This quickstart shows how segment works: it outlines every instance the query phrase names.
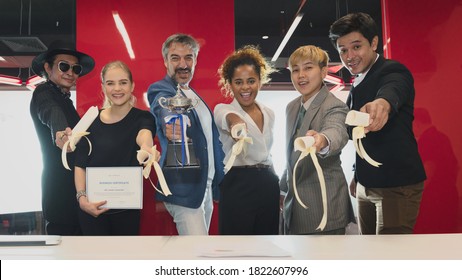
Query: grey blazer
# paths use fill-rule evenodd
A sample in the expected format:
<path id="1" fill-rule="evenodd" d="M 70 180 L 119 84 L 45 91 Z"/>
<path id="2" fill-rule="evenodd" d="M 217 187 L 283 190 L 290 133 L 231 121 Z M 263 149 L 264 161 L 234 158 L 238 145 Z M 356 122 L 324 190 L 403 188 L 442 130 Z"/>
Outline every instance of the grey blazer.
<path id="1" fill-rule="evenodd" d="M 345 120 L 348 109 L 345 103 L 337 99 L 324 85 L 308 109 L 299 130 L 296 136 L 296 123 L 301 104 L 301 96 L 288 103 L 286 110 L 286 120 L 287 166 L 280 182 L 280 190 L 286 193 L 283 210 L 285 234 L 310 234 L 315 233 L 323 214 L 323 207 L 319 180 L 311 157 L 307 156 L 299 162 L 296 175 L 297 190 L 302 201 L 307 205 L 309 209 L 304 209 L 296 200 L 293 189 L 293 168 L 301 153 L 293 151 L 293 140 L 297 137 L 304 136 L 308 130 L 314 130 L 327 136 L 330 142 L 329 152 L 324 155 L 316 154 L 325 178 L 327 193 L 327 224 L 324 231 L 334 230 L 346 227 L 350 221 L 354 221 L 354 217 L 346 180 L 341 166 L 340 155 L 342 149 L 348 141 L 348 136 L 345 124 Z"/>

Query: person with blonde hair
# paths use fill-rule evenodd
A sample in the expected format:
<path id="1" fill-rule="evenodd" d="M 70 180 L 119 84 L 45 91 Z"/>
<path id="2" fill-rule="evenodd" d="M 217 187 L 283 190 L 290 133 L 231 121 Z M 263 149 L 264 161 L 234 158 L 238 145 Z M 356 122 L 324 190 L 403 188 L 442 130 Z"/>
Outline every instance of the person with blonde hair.
<path id="1" fill-rule="evenodd" d="M 104 66 L 101 73 L 102 87 L 105 99 L 103 108 L 88 129 L 89 135 L 87 136 L 92 145 L 91 154 L 88 155 L 89 147 L 87 141 L 81 141 L 77 144 L 75 166 L 75 184 L 80 207 L 79 218 L 81 227 L 84 235 L 139 235 L 140 209 L 113 209 L 101 208 L 107 201 L 89 202 L 86 195 L 86 167 L 98 167 L 139 166 L 137 155 L 137 150 L 141 149 L 152 154 L 153 138 L 155 131 L 155 122 L 153 116 L 148 112 L 134 107 L 134 97 L 133 93 L 135 85 L 129 68 L 123 61 L 113 61 Z"/>
<path id="2" fill-rule="evenodd" d="M 328 90 L 323 81 L 327 74 L 329 57 L 325 51 L 316 46 L 309 45 L 300 47 L 292 53 L 289 59 L 289 66 L 292 82 L 295 88 L 301 95 L 290 102 L 286 108 L 287 167 L 280 181 L 281 197 L 281 207 L 283 211 L 285 234 L 345 234 L 348 223 L 354 221 L 354 217 L 346 180 L 341 166 L 340 155 L 342 149 L 348 141 L 348 136 L 345 124 L 345 120 L 348 109 L 345 103 L 338 99 Z M 322 170 L 322 177 L 317 172 L 316 164 L 312 157 L 308 156 L 301 158 L 301 150 L 294 150 L 294 139 L 310 135 L 314 140 L 315 159 Z M 325 197 L 323 197 L 323 182 L 325 182 Z"/>
<path id="3" fill-rule="evenodd" d="M 225 96 L 234 98 L 230 104 L 220 104 L 216 106 L 214 112 L 215 120 L 220 133 L 220 139 L 223 144 L 223 150 L 225 154 L 226 174 L 220 186 L 219 219 L 219 233 L 225 235 L 273 235 L 278 234 L 279 220 L 279 198 L 278 177 L 274 171 L 270 152 L 273 142 L 273 132 L 275 116 L 273 111 L 255 100 L 262 85 L 270 80 L 269 76 L 274 70 L 255 46 L 245 46 L 227 57 L 219 69 L 220 80 L 219 84 Z M 241 153 L 236 153 L 236 149 L 240 149 Z"/>

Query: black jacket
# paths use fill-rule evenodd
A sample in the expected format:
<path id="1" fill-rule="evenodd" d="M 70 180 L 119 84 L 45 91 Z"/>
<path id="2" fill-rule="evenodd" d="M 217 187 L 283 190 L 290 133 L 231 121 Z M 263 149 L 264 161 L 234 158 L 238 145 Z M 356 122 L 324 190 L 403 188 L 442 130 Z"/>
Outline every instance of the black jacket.
<path id="1" fill-rule="evenodd" d="M 352 107 L 350 97 L 346 103 L 354 110 L 358 110 L 367 103 L 379 98 L 385 98 L 391 105 L 391 111 L 388 121 L 380 131 L 367 133 L 362 142 L 367 153 L 375 160 L 383 164 L 379 167 L 374 167 L 356 155 L 355 177 L 363 186 L 375 188 L 393 187 L 409 185 L 421 182 L 427 178 L 418 150 L 412 127 L 415 94 L 413 77 L 409 70 L 403 65 L 398 62 L 386 59 L 380 56 L 369 71 L 364 79 L 352 92 Z M 349 129 L 350 138 L 351 140 L 351 129 Z"/>
<path id="2" fill-rule="evenodd" d="M 57 131 L 61 131 L 68 127 L 73 128 L 80 119 L 71 99 L 63 94 L 51 81 L 40 85 L 34 90 L 30 105 L 30 112 L 40 144 L 42 153 L 43 168 L 41 184 L 42 186 L 42 210 L 45 219 L 50 222 L 66 225 L 78 225 L 78 204 L 75 197 L 76 192 L 74 182 L 74 171 L 69 171 L 64 168 L 61 159 L 61 150 L 55 145 L 55 136 Z M 74 165 L 74 153 L 67 153 L 68 165 L 73 169 Z"/>

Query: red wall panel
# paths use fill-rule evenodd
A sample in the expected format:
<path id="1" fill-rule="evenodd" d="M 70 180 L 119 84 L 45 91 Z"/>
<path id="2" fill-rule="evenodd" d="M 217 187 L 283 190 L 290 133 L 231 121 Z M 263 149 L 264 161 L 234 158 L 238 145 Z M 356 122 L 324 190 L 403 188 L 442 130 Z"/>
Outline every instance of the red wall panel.
<path id="1" fill-rule="evenodd" d="M 162 79 L 166 73 L 161 53 L 161 45 L 169 35 L 179 32 L 193 35 L 201 44 L 195 76 L 191 84 L 212 108 L 223 100 L 217 86 L 218 79 L 216 73 L 219 66 L 226 55 L 234 50 L 234 0 L 215 1 L 211 0 L 190 1 L 182 0 L 159 1 L 145 0 L 130 1 L 112 0 L 79 0 L 76 7 L 77 21 L 77 48 L 93 56 L 96 62 L 96 66 L 93 72 L 79 80 L 77 91 L 77 108 L 81 115 L 91 106 L 95 105 L 102 106 L 102 95 L 99 75 L 102 68 L 109 61 L 119 59 L 127 63 L 132 71 L 135 83 L 135 94 L 138 99 L 137 107 L 144 109 L 148 108 L 143 99 L 148 86 L 155 81 Z M 144 191 L 144 208 L 142 212 L 142 234 L 149 235 L 175 234 L 176 230 L 171 219 L 161 203 L 155 203 L 153 189 L 150 184 L 145 182 Z M 135 55 L 135 59 L 130 59 L 123 40 L 114 23 L 113 12 L 117 12 L 123 21 L 130 38 Z M 215 234 L 217 230 L 215 212 L 211 233 Z"/>
<path id="2" fill-rule="evenodd" d="M 462 215 L 460 210 L 462 189 L 461 167 L 462 163 L 462 128 L 457 117 L 462 105 L 462 98 L 459 93 L 458 84 L 462 77 L 462 54 L 458 49 L 462 40 L 460 29 L 462 22 L 462 0 L 448 0 L 437 3 L 418 1 L 394 1 L 382 0 L 385 33 L 384 42 L 388 42 L 386 55 L 407 65 L 414 75 L 416 91 L 416 116 L 414 128 L 428 177 L 416 229 L 416 233 L 462 232 Z M 150 84 L 166 75 L 161 54 L 161 43 L 171 34 L 177 32 L 189 33 L 199 39 L 202 46 L 194 79 L 191 84 L 205 99 L 212 108 L 223 100 L 218 91 L 216 71 L 225 56 L 234 49 L 234 6 L 232 0 L 216 1 L 209 0 L 193 1 L 178 0 L 166 1 L 152 1 L 148 0 L 132 1 L 102 0 L 97 1 L 79 0 L 77 4 L 77 48 L 94 56 L 96 63 L 95 71 L 80 80 L 77 89 L 78 110 L 82 115 L 91 105 L 101 105 L 102 99 L 99 72 L 104 64 L 117 58 L 126 62 L 132 69 L 136 85 L 134 94 L 139 98 L 138 107 L 148 109 L 143 100 L 143 95 Z M 148 182 L 145 186 L 145 196 L 142 227 L 142 234 L 175 234 L 174 225 L 162 204 L 153 202 L 154 192 Z M 116 10 L 124 22 L 134 48 L 135 58 L 130 60 L 121 36 L 115 26 L 112 14 Z M 216 214 L 214 221 L 212 233 L 216 233 Z"/>
<path id="3" fill-rule="evenodd" d="M 382 5 L 384 21 L 385 35 L 384 42 L 390 41 L 389 55 L 409 67 L 414 76 L 416 92 L 414 129 L 428 178 L 426 181 L 419 215 L 415 230 L 416 233 L 437 233 L 462 232 L 462 215 L 460 210 L 462 190 L 461 168 L 462 164 L 462 126 L 458 117 L 462 107 L 462 98 L 459 84 L 462 80 L 462 53 L 460 49 L 462 41 L 460 25 L 462 27 L 462 0 L 447 0 L 436 3 L 428 1 L 395 1 L 383 0 Z"/>

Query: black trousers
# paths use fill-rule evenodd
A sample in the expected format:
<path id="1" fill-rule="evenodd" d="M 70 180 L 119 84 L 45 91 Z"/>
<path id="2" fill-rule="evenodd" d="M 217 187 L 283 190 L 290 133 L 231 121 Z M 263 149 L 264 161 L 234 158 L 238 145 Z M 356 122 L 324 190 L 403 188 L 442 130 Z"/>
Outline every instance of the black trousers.
<path id="1" fill-rule="evenodd" d="M 279 179 L 270 168 L 239 168 L 233 167 L 225 176 L 220 186 L 219 219 L 219 233 L 222 235 L 277 235 L 279 222 Z"/>
<path id="2" fill-rule="evenodd" d="M 82 232 L 79 225 L 66 224 L 62 224 L 46 221 L 46 232 L 48 235 L 52 235 L 73 236 L 78 236 L 82 235 Z"/>
<path id="3" fill-rule="evenodd" d="M 139 235 L 140 219 L 140 210 L 111 210 L 95 218 L 80 209 L 79 214 L 79 219 L 83 235 L 92 236 L 105 236 L 114 235 L 118 236 L 127 235 Z"/>

